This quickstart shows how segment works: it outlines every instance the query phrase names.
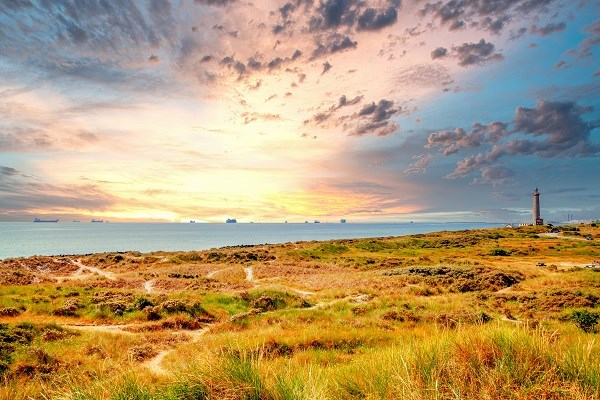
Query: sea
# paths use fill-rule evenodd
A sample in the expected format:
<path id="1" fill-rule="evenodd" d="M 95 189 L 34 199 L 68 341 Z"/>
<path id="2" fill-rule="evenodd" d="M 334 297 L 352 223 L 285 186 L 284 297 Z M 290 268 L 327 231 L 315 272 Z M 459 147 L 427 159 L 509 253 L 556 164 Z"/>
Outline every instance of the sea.
<path id="1" fill-rule="evenodd" d="M 143 252 L 166 251 L 185 251 L 204 250 L 228 246 L 287 243 L 288 242 L 397 236 L 438 231 L 451 231 L 495 227 L 505 225 L 499 223 L 467 222 L 423 223 L 229 223 L 91 223 L 87 222 L 69 223 L 0 222 L 0 259 L 23 257 L 38 255 L 69 255 L 94 253 L 136 251 Z"/>

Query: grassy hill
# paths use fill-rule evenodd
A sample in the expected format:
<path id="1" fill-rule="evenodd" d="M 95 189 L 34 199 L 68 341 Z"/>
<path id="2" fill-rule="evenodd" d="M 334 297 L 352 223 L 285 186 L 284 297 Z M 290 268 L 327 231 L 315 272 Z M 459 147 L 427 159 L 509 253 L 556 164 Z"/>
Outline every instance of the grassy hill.
<path id="1" fill-rule="evenodd" d="M 445 232 L 390 238 L 361 239 L 223 248 L 199 252 L 95 254 L 82 256 L 34 257 L 0 261 L 0 398 L 13 399 L 541 399 L 600 399 L 600 267 L 591 267 L 600 257 L 600 227 L 581 225 L 551 236 L 545 226 Z"/>

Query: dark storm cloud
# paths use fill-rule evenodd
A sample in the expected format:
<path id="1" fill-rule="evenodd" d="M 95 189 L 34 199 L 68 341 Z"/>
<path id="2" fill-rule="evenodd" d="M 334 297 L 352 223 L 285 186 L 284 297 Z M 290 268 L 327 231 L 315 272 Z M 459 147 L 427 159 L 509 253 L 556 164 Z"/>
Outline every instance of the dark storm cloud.
<path id="1" fill-rule="evenodd" d="M 541 36 L 545 36 L 549 35 L 553 33 L 562 31 L 566 28 L 566 24 L 563 22 L 559 23 L 548 23 L 547 25 L 538 28 L 535 24 L 530 28 L 530 32 Z"/>
<path id="2" fill-rule="evenodd" d="M 207 55 L 203 56 L 200 60 L 201 63 L 204 63 L 212 61 L 215 58 L 211 55 Z"/>
<path id="3" fill-rule="evenodd" d="M 509 21 L 518 18 L 525 14 L 542 11 L 546 11 L 556 0 L 451 0 L 449 1 L 426 2 L 419 12 L 422 17 L 430 15 L 443 26 L 450 30 L 460 29 L 468 25 L 478 27 L 496 34 L 500 33 Z"/>
<path id="4" fill-rule="evenodd" d="M 452 155 L 463 149 L 476 149 L 484 146 L 489 147 L 488 151 L 466 157 L 458 162 L 455 170 L 446 177 L 450 178 L 464 177 L 481 169 L 495 167 L 480 178 L 485 182 L 498 182 L 509 177 L 505 170 L 499 169 L 498 161 L 505 156 L 535 156 L 545 158 L 582 157 L 596 157 L 600 155 L 600 144 L 591 141 L 591 132 L 600 126 L 600 119 L 588 123 L 582 117 L 594 110 L 590 107 L 583 107 L 571 102 L 539 101 L 534 108 L 517 107 L 514 118 L 510 123 L 494 122 L 486 125 L 478 123 L 474 124 L 470 133 L 460 128 L 450 131 L 435 132 L 430 134 L 426 148 L 440 147 L 440 152 L 446 156 Z M 497 171 L 503 171 L 503 176 Z"/>
<path id="5" fill-rule="evenodd" d="M 436 59 L 445 57 L 448 53 L 447 49 L 443 47 L 439 47 L 437 48 L 431 52 L 431 57 L 432 59 Z"/>
<path id="6" fill-rule="evenodd" d="M 465 67 L 473 65 L 480 65 L 489 62 L 502 60 L 503 56 L 498 53 L 494 53 L 495 47 L 493 43 L 487 42 L 482 38 L 478 43 L 464 43 L 459 46 L 452 47 L 453 55 L 458 58 L 458 65 Z"/>

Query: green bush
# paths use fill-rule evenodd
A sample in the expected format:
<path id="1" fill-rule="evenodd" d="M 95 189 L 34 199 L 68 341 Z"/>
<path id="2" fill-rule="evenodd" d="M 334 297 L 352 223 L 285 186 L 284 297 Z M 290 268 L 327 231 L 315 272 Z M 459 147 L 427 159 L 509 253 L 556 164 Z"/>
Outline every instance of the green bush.
<path id="1" fill-rule="evenodd" d="M 497 248 L 490 250 L 490 255 L 495 256 L 509 256 L 510 254 L 510 252 L 506 250 L 498 248 Z"/>
<path id="2" fill-rule="evenodd" d="M 572 320 L 576 323 L 577 326 L 585 332 L 592 332 L 594 328 L 598 323 L 600 319 L 600 313 L 596 312 L 592 312 L 585 310 L 578 310 L 573 312 L 571 316 Z"/>

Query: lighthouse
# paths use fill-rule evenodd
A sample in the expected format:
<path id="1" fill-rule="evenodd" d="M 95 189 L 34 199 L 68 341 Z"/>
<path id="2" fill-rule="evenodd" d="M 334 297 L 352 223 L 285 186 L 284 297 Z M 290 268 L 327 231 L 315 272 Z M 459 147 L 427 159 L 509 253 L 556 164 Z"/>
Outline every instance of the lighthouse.
<path id="1" fill-rule="evenodd" d="M 539 200 L 540 194 L 538 190 L 538 188 L 537 187 L 533 193 L 533 206 L 532 210 L 533 224 L 536 225 L 543 225 L 543 220 L 540 215 L 540 205 Z"/>

